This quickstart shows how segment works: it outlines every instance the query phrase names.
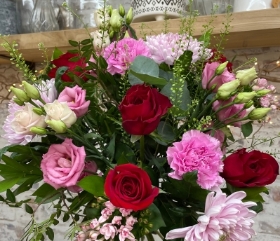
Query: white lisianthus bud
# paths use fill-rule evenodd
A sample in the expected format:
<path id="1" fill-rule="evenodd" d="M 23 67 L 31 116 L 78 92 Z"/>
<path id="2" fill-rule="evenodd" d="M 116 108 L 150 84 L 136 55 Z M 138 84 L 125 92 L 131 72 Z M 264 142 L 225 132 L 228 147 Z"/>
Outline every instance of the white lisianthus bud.
<path id="1" fill-rule="evenodd" d="M 238 87 L 240 85 L 240 81 L 238 79 L 225 83 L 218 88 L 217 93 L 216 95 L 217 99 L 224 100 L 228 99 L 231 95 L 231 93 L 235 91 Z"/>
<path id="2" fill-rule="evenodd" d="M 257 108 L 253 110 L 249 113 L 248 118 L 251 120 L 259 120 L 265 117 L 271 109 L 272 108 Z"/>
<path id="3" fill-rule="evenodd" d="M 37 88 L 33 85 L 28 83 L 29 82 L 23 81 L 22 82 L 22 83 L 24 87 L 24 89 L 28 97 L 30 97 L 32 99 L 36 100 L 40 98 L 40 94 Z"/>
<path id="4" fill-rule="evenodd" d="M 99 9 L 94 11 L 94 19 L 95 23 L 98 28 L 104 28 L 106 29 L 109 24 L 110 18 L 108 11 L 108 10 Z"/>
<path id="5" fill-rule="evenodd" d="M 126 17 L 126 23 L 127 25 L 131 24 L 131 23 L 133 19 L 133 9 L 131 6 L 130 9 L 129 9 L 127 14 Z"/>
<path id="6" fill-rule="evenodd" d="M 46 120 L 46 122 L 50 128 L 54 130 L 57 134 L 61 134 L 66 132 L 67 131 L 67 127 L 63 121 L 59 120 Z"/>
<path id="7" fill-rule="evenodd" d="M 272 91 L 268 89 L 263 89 L 256 92 L 257 93 L 257 97 L 262 97 L 266 95 Z"/>
<path id="8" fill-rule="evenodd" d="M 46 129 L 44 128 L 38 127 L 34 126 L 36 127 L 31 127 L 30 130 L 31 132 L 36 134 L 39 135 L 46 135 L 47 133 Z"/>
<path id="9" fill-rule="evenodd" d="M 234 103 L 238 104 L 245 103 L 249 102 L 251 100 L 257 95 L 256 92 L 252 91 L 254 92 L 244 92 L 238 93 L 234 100 Z"/>
<path id="10" fill-rule="evenodd" d="M 95 31 L 90 33 L 90 34 L 93 39 L 93 44 L 95 49 L 98 50 L 99 50 L 106 47 L 110 44 L 110 39 L 109 35 L 107 31 L 97 30 Z"/>
<path id="11" fill-rule="evenodd" d="M 122 18 L 119 13 L 118 9 L 113 9 L 112 14 L 110 20 L 110 24 L 112 28 L 115 32 L 119 32 L 122 25 Z"/>
<path id="12" fill-rule="evenodd" d="M 257 78 L 257 73 L 255 69 L 255 67 L 253 67 L 249 69 L 241 70 L 237 71 L 236 76 L 236 78 L 240 80 L 240 85 L 244 86 L 249 84 L 254 80 Z"/>
<path id="13" fill-rule="evenodd" d="M 215 73 L 217 75 L 221 75 L 224 71 L 228 63 L 228 61 L 225 62 L 221 64 L 216 68 Z"/>
<path id="14" fill-rule="evenodd" d="M 22 102 L 28 102 L 30 101 L 30 97 L 27 96 L 26 92 L 21 89 L 13 87 L 10 87 L 10 89 L 16 97 L 18 99 Z"/>

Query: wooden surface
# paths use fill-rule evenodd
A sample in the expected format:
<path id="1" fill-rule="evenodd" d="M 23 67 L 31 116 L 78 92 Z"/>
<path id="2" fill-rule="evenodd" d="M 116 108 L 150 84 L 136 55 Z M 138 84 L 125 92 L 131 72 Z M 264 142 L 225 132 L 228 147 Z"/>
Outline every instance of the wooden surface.
<path id="1" fill-rule="evenodd" d="M 262 10 L 234 13 L 232 16 L 233 20 L 230 24 L 230 31 L 227 42 L 225 44 L 225 49 L 267 47 L 280 46 L 280 9 L 268 9 L 266 10 Z M 76 29 L 74 30 L 64 30 L 52 32 L 33 33 L 27 34 L 12 35 L 9 37 L 11 41 L 16 41 L 18 44 L 20 52 L 22 52 L 25 59 L 32 62 L 41 62 L 43 59 L 42 54 L 38 49 L 38 43 L 43 43 L 48 49 L 50 55 L 55 46 L 64 51 L 70 48 L 68 41 L 69 39 L 79 41 L 89 37 L 85 29 Z M 161 33 L 164 29 L 164 21 L 152 21 L 154 22 L 138 23 L 131 24 L 136 31 L 138 36 L 140 37 L 144 34 L 156 34 Z M 210 16 L 199 16 L 195 22 L 193 35 L 197 37 L 201 35 L 203 29 L 203 25 L 209 23 Z M 213 23 L 214 29 L 213 33 L 218 36 L 225 20 L 225 15 L 221 14 L 216 16 Z M 168 31 L 176 33 L 180 31 L 180 19 L 174 19 L 168 21 Z M 0 45 L 0 64 L 9 63 L 9 60 L 4 56 L 8 55 Z M 94 31 L 94 28 L 89 30 Z"/>

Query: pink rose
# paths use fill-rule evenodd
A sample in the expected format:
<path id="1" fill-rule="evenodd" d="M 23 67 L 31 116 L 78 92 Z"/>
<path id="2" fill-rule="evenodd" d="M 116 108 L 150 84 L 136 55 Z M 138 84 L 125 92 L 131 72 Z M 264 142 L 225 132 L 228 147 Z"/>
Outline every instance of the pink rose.
<path id="1" fill-rule="evenodd" d="M 231 81 L 235 79 L 235 75 L 227 70 L 227 67 L 221 75 L 214 77 L 211 81 L 211 79 L 215 74 L 215 72 L 216 68 L 221 64 L 218 62 L 213 62 L 211 63 L 206 63 L 202 75 L 202 87 L 205 89 L 209 89 L 215 84 L 217 85 L 213 91 L 213 92 L 217 92 L 218 88 L 223 84 Z"/>
<path id="2" fill-rule="evenodd" d="M 52 186 L 57 189 L 63 187 L 68 187 L 72 186 L 76 184 L 85 166 L 85 159 L 86 155 L 84 147 L 78 147 L 73 144 L 71 139 L 67 139 L 61 144 L 55 144 L 51 145 L 47 153 L 43 155 L 43 158 L 41 162 L 41 168 L 43 173 L 44 181 Z"/>
<path id="3" fill-rule="evenodd" d="M 174 171 L 168 174 L 171 178 L 175 179 L 182 180 L 184 174 L 190 172 L 197 171 L 198 173 L 197 178 L 198 176 L 197 182 L 202 188 L 210 190 L 222 184 L 223 180 L 220 176 L 219 172 L 222 172 L 223 166 L 222 160 L 223 154 L 220 147 L 220 142 L 215 138 L 201 132 L 197 130 L 192 130 L 183 134 L 182 141 L 173 143 L 173 146 L 167 148 L 167 159 L 171 169 Z"/>
<path id="4" fill-rule="evenodd" d="M 85 177 L 92 174 L 97 172 L 97 166 L 95 162 L 94 161 L 90 161 L 85 163 L 85 167 L 80 176 L 78 179 L 78 181 L 82 180 Z M 69 191 L 77 193 L 82 191 L 83 189 L 76 185 L 69 187 L 68 188 Z"/>
<path id="5" fill-rule="evenodd" d="M 246 114 L 247 113 L 246 110 L 243 109 L 244 105 L 245 104 L 236 104 L 232 105 L 223 109 L 217 113 L 218 119 L 226 124 L 231 122 L 235 119 L 239 119 L 243 118 Z M 213 109 L 216 111 L 220 108 L 234 101 L 234 97 L 232 97 L 229 99 L 224 101 L 222 100 L 218 100 L 213 103 Z M 232 124 L 233 126 L 240 127 L 242 123 L 240 122 L 236 122 Z M 235 117 L 234 118 L 234 119 L 231 118 Z"/>
<path id="6" fill-rule="evenodd" d="M 71 110 L 75 113 L 77 117 L 80 117 L 84 115 L 88 110 L 88 106 L 89 108 L 90 101 L 86 101 L 85 96 L 86 98 L 86 91 L 84 90 L 80 87 L 76 85 L 73 88 L 67 87 L 61 92 L 58 98 L 58 101 L 61 102 L 67 102 L 67 104 Z"/>

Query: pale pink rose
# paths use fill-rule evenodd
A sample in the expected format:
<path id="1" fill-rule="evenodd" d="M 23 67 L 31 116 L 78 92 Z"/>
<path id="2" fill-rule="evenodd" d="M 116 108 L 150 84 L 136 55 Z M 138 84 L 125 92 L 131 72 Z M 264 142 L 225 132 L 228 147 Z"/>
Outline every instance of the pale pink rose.
<path id="1" fill-rule="evenodd" d="M 6 119 L 3 126 L 3 130 L 5 131 L 5 135 L 2 136 L 7 139 L 9 143 L 14 144 L 20 144 L 24 145 L 31 141 L 35 135 L 35 134 L 30 131 L 30 127 L 35 127 L 46 128 L 45 117 L 36 114 L 31 110 L 35 107 L 27 102 L 24 106 L 19 106 L 11 100 L 8 108 L 9 114 Z"/>
<path id="2" fill-rule="evenodd" d="M 44 109 L 46 112 L 46 120 L 60 120 L 69 128 L 76 122 L 77 118 L 76 114 L 69 108 L 66 102 L 62 102 L 61 104 L 58 100 L 56 100 L 52 103 L 48 103 L 44 105 Z"/>
<path id="3" fill-rule="evenodd" d="M 247 113 L 245 109 L 242 108 L 244 108 L 244 104 L 234 104 L 219 111 L 217 114 L 218 119 L 224 123 L 226 123 L 224 124 L 230 123 L 234 120 L 240 119 L 246 116 Z M 229 98 L 231 99 L 225 100 L 218 100 L 214 102 L 212 108 L 213 106 L 214 111 L 216 111 L 220 108 L 228 104 L 233 102 L 234 98 L 234 97 Z M 238 127 L 240 127 L 242 123 L 243 122 L 238 121 L 231 124 L 232 125 Z"/>
<path id="4" fill-rule="evenodd" d="M 113 212 L 114 212 L 116 208 L 110 201 L 107 201 L 103 204 L 108 208 Z"/>
<path id="5" fill-rule="evenodd" d="M 23 108 L 19 110 L 14 113 L 14 118 L 11 122 L 11 126 L 16 133 L 18 134 L 25 135 L 29 135 L 33 133 L 30 130 L 31 127 L 36 127 L 45 128 L 46 126 L 45 120 L 45 116 L 39 115 L 33 112 L 33 110 L 34 106 L 28 103 L 26 103 L 26 104 Z"/>
<path id="6" fill-rule="evenodd" d="M 222 74 L 215 77 L 211 80 L 211 79 L 215 74 L 215 72 L 216 68 L 221 64 L 218 62 L 214 62 L 210 63 L 206 63 L 202 75 L 202 85 L 203 89 L 209 89 L 215 84 L 217 85 L 213 91 L 213 92 L 217 92 L 218 88 L 223 84 L 229 82 L 233 80 L 235 80 L 235 75 L 227 70 L 227 67 Z"/>
<path id="7" fill-rule="evenodd" d="M 129 215 L 130 215 L 130 213 L 134 210 L 130 209 L 120 208 L 119 210 L 121 213 L 123 217 L 125 217 Z"/>
<path id="8" fill-rule="evenodd" d="M 270 107 L 271 103 L 271 95 L 267 94 L 269 95 L 264 96 L 260 98 L 260 103 L 262 107 Z"/>
<path id="9" fill-rule="evenodd" d="M 268 84 L 267 80 L 263 78 L 258 78 L 256 82 L 258 82 L 255 84 L 263 89 L 264 87 L 265 89 Z"/>
<path id="10" fill-rule="evenodd" d="M 87 231 L 91 228 L 90 227 L 89 225 L 82 225 L 81 227 L 82 231 L 86 232 Z"/>
<path id="11" fill-rule="evenodd" d="M 127 239 L 133 241 L 135 241 L 136 240 L 134 236 L 127 227 L 123 226 L 122 225 L 118 231 L 119 233 L 119 241 L 125 241 Z"/>
<path id="12" fill-rule="evenodd" d="M 109 219 L 104 216 L 100 216 L 98 220 L 99 223 L 104 223 L 106 221 L 108 220 L 106 219 Z"/>
<path id="13" fill-rule="evenodd" d="M 44 181 L 52 186 L 57 189 L 63 187 L 68 187 L 72 186 L 76 184 L 85 166 L 85 159 L 86 155 L 84 147 L 78 147 L 73 144 L 71 139 L 65 139 L 64 143 L 58 144 L 52 144 L 49 148 L 48 153 L 44 154 L 41 163 L 41 168 L 43 173 Z"/>
<path id="14" fill-rule="evenodd" d="M 100 229 L 100 234 L 102 234 L 104 236 L 105 240 L 114 239 L 115 236 L 117 232 L 117 228 L 112 224 L 110 223 L 105 223 Z"/>
<path id="15" fill-rule="evenodd" d="M 122 225 L 121 224 L 122 217 L 120 216 L 114 216 L 112 220 L 112 224 Z"/>
<path id="16" fill-rule="evenodd" d="M 215 138 L 207 134 L 201 132 L 197 130 L 192 130 L 183 134 L 182 141 L 173 143 L 173 146 L 167 148 L 167 159 L 171 169 L 174 171 L 168 174 L 172 178 L 180 180 L 183 178 L 183 175 L 189 172 L 198 171 L 198 177 L 197 182 L 202 188 L 210 190 L 211 189 L 218 186 L 223 183 L 223 179 L 221 178 L 219 174 L 223 169 L 223 164 L 222 160 L 223 154 L 221 150 L 221 143 Z"/>
<path id="17" fill-rule="evenodd" d="M 93 229 L 94 229 L 100 226 L 100 223 L 99 222 L 96 218 L 94 219 L 90 222 L 90 228 Z"/>
<path id="18" fill-rule="evenodd" d="M 84 90 L 80 87 L 77 85 L 71 88 L 69 87 L 65 87 L 65 89 L 59 94 L 58 99 L 59 102 L 66 102 L 70 109 L 75 113 L 77 117 L 81 117 L 81 116 L 85 115 L 88 110 L 88 109 L 90 102 L 91 101 L 86 101 L 86 90 Z"/>
<path id="19" fill-rule="evenodd" d="M 126 220 L 126 226 L 130 226 L 133 227 L 133 225 L 137 222 L 137 218 L 133 217 L 134 216 L 129 216 Z"/>
<path id="20" fill-rule="evenodd" d="M 96 173 L 97 171 L 97 165 L 94 161 L 90 161 L 85 163 L 85 167 L 83 171 L 78 179 L 78 181 L 82 180 L 85 177 Z M 77 193 L 82 191 L 83 189 L 80 187 L 76 185 L 72 186 L 67 188 L 69 191 Z"/>
<path id="21" fill-rule="evenodd" d="M 242 199 L 246 197 L 246 193 L 242 191 L 235 192 L 228 197 L 219 189 L 215 195 L 213 191 L 207 195 L 204 214 L 198 218 L 198 224 L 184 228 L 180 228 L 169 231 L 166 235 L 166 240 L 181 238 L 188 241 L 196 241 L 200 240 L 207 241 L 218 241 L 222 236 L 226 236 L 226 241 L 245 241 L 250 240 L 255 233 L 252 227 L 254 222 L 253 219 L 256 215 L 256 213 L 249 209 L 257 204 L 253 202 L 242 202 Z"/>

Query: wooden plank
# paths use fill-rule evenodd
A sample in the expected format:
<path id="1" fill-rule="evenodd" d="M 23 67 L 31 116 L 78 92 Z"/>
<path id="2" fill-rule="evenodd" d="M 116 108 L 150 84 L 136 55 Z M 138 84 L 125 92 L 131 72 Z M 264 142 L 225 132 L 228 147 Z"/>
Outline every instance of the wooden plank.
<path id="1" fill-rule="evenodd" d="M 269 9 L 265 10 L 261 10 L 235 13 L 232 14 L 233 19 L 230 25 L 230 33 L 228 39 L 224 47 L 228 49 L 245 48 L 266 47 L 280 46 L 280 9 Z M 50 55 L 55 46 L 64 51 L 71 48 L 68 42 L 69 39 L 79 41 L 89 37 L 85 29 L 76 29 L 74 30 L 65 30 L 50 32 L 35 33 L 14 35 L 9 36 L 10 41 L 14 41 L 18 43 L 18 47 L 21 53 L 22 52 L 25 59 L 32 62 L 43 62 L 42 54 L 38 49 L 38 43 L 44 43 L 45 47 L 47 47 Z M 165 21 L 152 21 L 154 22 L 138 23 L 133 23 L 132 26 L 136 31 L 139 38 L 145 34 L 160 34 L 164 29 Z M 210 16 L 200 16 L 195 20 L 193 36 L 199 37 L 203 30 L 203 25 L 208 23 L 210 19 Z M 225 21 L 226 15 L 221 14 L 215 16 L 213 23 L 214 28 L 213 33 L 217 35 L 217 39 Z M 171 32 L 176 33 L 180 31 L 180 19 L 173 19 L 168 21 L 168 30 Z M 0 64 L 9 62 L 3 57 L 8 55 L 0 45 Z M 95 31 L 94 27 L 88 31 Z"/>

